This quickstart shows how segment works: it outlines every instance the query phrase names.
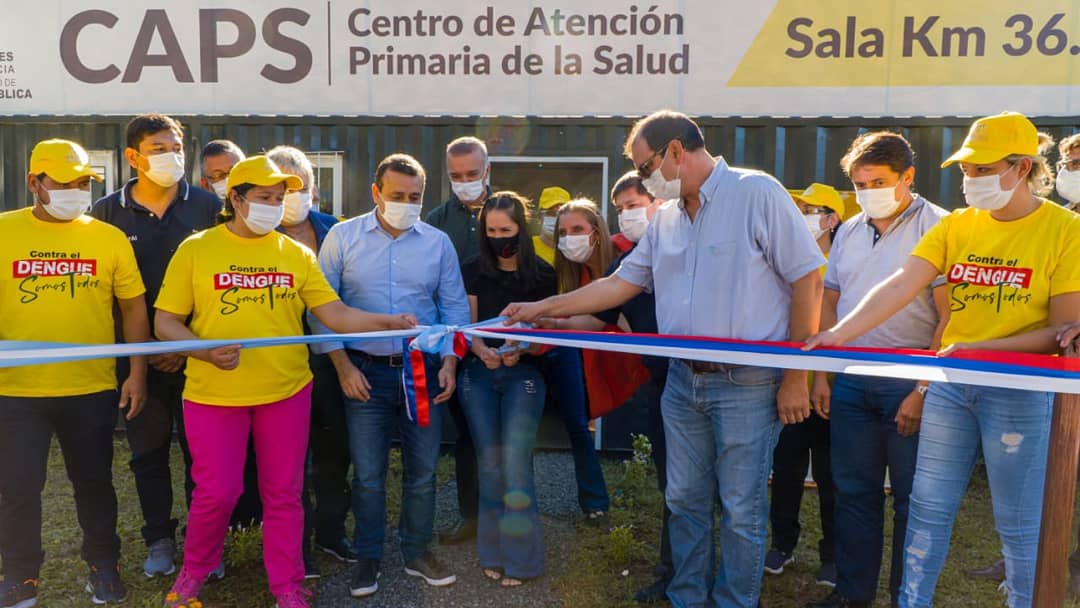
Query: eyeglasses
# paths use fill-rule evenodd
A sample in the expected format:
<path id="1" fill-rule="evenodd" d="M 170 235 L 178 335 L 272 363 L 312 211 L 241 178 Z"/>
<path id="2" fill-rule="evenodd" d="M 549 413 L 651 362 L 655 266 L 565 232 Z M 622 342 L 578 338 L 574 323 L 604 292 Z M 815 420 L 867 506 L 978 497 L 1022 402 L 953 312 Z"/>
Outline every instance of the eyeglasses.
<path id="1" fill-rule="evenodd" d="M 1075 158 L 1073 159 L 1062 160 L 1057 163 L 1057 167 L 1058 171 L 1065 169 L 1072 171 L 1080 171 L 1080 158 Z"/>
<path id="2" fill-rule="evenodd" d="M 637 167 L 638 176 L 642 179 L 646 179 L 653 173 L 648 168 L 652 161 L 659 156 L 662 160 L 665 158 L 668 147 L 673 140 L 671 140 L 660 149 L 656 151 L 646 160 Z"/>

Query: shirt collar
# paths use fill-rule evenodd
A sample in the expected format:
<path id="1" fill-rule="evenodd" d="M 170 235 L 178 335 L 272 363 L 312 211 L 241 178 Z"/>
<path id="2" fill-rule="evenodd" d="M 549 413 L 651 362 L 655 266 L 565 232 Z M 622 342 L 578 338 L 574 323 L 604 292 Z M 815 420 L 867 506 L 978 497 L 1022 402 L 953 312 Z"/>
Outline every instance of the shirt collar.
<path id="1" fill-rule="evenodd" d="M 715 195 L 719 189 L 722 181 L 730 169 L 725 160 L 721 155 L 714 158 L 716 164 L 709 176 L 699 189 L 699 197 L 703 209 Z M 685 205 L 684 201 L 681 197 L 678 204 L 681 209 L 685 209 Z"/>
<path id="2" fill-rule="evenodd" d="M 452 192 L 450 200 L 451 202 L 451 206 L 466 212 L 475 217 L 476 214 L 464 203 L 460 199 L 456 194 Z M 485 199 L 490 197 L 492 193 L 490 185 L 485 186 Z"/>
<path id="3" fill-rule="evenodd" d="M 377 209 L 374 209 L 368 213 L 360 216 L 362 232 L 372 232 L 377 231 L 381 232 L 389 237 L 393 238 L 382 226 L 378 220 L 377 215 Z M 410 228 L 402 232 L 402 236 L 411 232 L 416 232 L 420 223 L 419 221 Z"/>
<path id="4" fill-rule="evenodd" d="M 133 177 L 121 188 L 119 195 L 119 203 L 122 208 L 128 207 L 129 192 L 131 188 L 138 181 L 138 177 Z M 179 182 L 180 187 L 177 192 L 177 197 L 173 200 L 174 204 L 178 200 L 188 201 L 190 194 L 190 185 L 185 179 Z"/>
<path id="5" fill-rule="evenodd" d="M 913 199 L 911 204 L 895 219 L 886 232 L 891 231 L 895 225 L 896 226 L 917 213 L 922 208 L 925 203 L 921 196 L 913 193 L 912 195 Z M 864 216 L 863 223 L 871 227 L 871 219 L 868 214 Z"/>

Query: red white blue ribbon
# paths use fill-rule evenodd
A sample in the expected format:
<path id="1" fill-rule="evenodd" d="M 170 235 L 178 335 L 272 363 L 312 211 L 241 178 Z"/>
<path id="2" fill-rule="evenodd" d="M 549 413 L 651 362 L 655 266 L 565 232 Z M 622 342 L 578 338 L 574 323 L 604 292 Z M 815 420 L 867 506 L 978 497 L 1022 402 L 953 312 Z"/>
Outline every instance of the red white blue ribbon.
<path id="1" fill-rule="evenodd" d="M 812 351 L 803 351 L 800 344 L 788 342 L 758 342 L 714 338 L 648 334 L 590 332 L 486 327 L 466 330 L 470 336 L 503 339 L 512 336 L 535 343 L 731 364 L 820 371 L 870 376 L 967 384 L 982 386 L 1065 393 L 1080 393 L 1080 359 L 1010 352 L 968 350 L 941 357 L 932 351 L 908 349 L 889 349 L 854 347 L 819 348 Z"/>
<path id="2" fill-rule="evenodd" d="M 438 393 L 440 388 L 437 381 L 433 385 L 428 377 L 425 361 L 426 354 L 440 354 L 444 352 L 444 346 L 447 340 L 452 340 L 453 352 L 460 360 L 468 352 L 468 342 L 466 336 L 458 328 L 438 325 L 423 329 L 416 337 L 404 339 L 402 376 L 406 405 L 407 418 L 422 428 L 430 426 L 431 392 Z"/>
<path id="3" fill-rule="evenodd" d="M 94 359 L 184 352 L 237 344 L 247 348 L 326 342 L 373 340 L 393 338 L 404 339 L 409 343 L 405 351 L 408 373 L 403 372 L 403 383 L 413 396 L 408 414 L 418 425 L 430 424 L 430 393 L 432 386 L 423 363 L 424 352 L 441 354 L 446 340 L 453 340 L 455 355 L 464 356 L 469 338 L 480 337 L 499 339 L 515 338 L 524 342 L 733 364 L 820 371 L 1040 391 L 1080 394 L 1080 359 L 989 351 L 961 351 L 942 358 L 931 351 L 848 347 L 803 351 L 800 344 L 785 342 L 758 342 L 711 338 L 647 334 L 561 331 L 502 327 L 499 318 L 463 327 L 437 326 L 405 330 L 336 335 L 311 335 L 270 338 L 203 340 L 125 344 L 86 345 L 25 341 L 0 341 L 0 368 Z"/>

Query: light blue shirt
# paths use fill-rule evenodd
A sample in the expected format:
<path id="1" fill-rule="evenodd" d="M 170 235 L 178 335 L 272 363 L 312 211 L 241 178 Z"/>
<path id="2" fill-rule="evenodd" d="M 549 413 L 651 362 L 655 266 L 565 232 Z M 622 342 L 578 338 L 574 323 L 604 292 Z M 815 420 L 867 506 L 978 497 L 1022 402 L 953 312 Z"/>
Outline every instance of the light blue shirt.
<path id="1" fill-rule="evenodd" d="M 670 201 L 661 206 L 635 250 L 625 258 L 617 272 L 619 278 L 654 292 L 659 333 L 756 340 L 783 340 L 788 338 L 792 283 L 826 263 L 789 194 L 776 179 L 762 172 L 730 167 L 719 157 L 714 170 L 699 191 L 701 206 L 692 223 L 681 201 Z"/>
<path id="2" fill-rule="evenodd" d="M 837 318 L 842 319 L 853 310 L 870 290 L 900 269 L 924 234 L 949 212 L 916 195 L 912 202 L 875 241 L 876 230 L 864 213 L 860 213 L 841 225 L 834 238 L 824 279 L 825 287 L 840 293 L 837 304 Z M 939 319 L 932 295 L 932 288 L 944 283 L 944 277 L 939 277 L 930 288 L 925 289 L 910 303 L 886 321 L 849 344 L 855 346 L 890 348 L 927 348 L 931 344 Z"/>
<path id="3" fill-rule="evenodd" d="M 383 229 L 374 211 L 334 225 L 328 233 L 319 252 L 319 262 L 328 282 L 346 305 L 375 313 L 413 313 L 421 324 L 467 325 L 470 321 L 470 310 L 455 249 L 445 233 L 423 222 L 419 222 L 395 239 Z M 346 348 L 363 351 L 374 356 L 383 356 L 403 353 L 402 340 L 312 344 L 315 353 L 325 353 Z M 332 332 L 313 318 L 312 327 L 314 333 L 328 334 Z M 443 356 L 453 355 L 453 345 L 448 341 Z"/>

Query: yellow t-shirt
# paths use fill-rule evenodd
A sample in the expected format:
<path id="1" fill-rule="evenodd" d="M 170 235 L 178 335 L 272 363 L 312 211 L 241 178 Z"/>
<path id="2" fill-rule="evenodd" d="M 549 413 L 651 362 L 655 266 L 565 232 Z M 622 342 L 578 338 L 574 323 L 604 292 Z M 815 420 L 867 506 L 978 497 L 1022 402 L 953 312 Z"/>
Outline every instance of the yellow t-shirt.
<path id="1" fill-rule="evenodd" d="M 0 214 L 0 268 L 5 269 L 0 281 L 0 339 L 95 344 L 113 344 L 116 339 L 113 311 L 114 297 L 127 300 L 142 295 L 145 291 L 132 247 L 122 232 L 113 226 L 84 215 L 68 223 L 45 222 L 34 217 L 31 207 Z M 19 397 L 54 397 L 90 394 L 116 388 L 115 359 L 92 360 L 0 369 L 0 395 Z"/>
<path id="2" fill-rule="evenodd" d="M 538 256 L 550 265 L 554 267 L 555 249 L 549 246 L 538 236 L 532 236 L 535 253 Z"/>
<path id="3" fill-rule="evenodd" d="M 190 330 L 201 339 L 233 339 L 303 335 L 302 317 L 306 308 L 314 308 L 339 299 L 322 274 L 315 255 L 309 248 L 276 231 L 257 238 L 242 238 L 221 225 L 191 236 L 179 246 L 168 267 L 155 308 L 179 315 L 191 315 Z M 290 345 L 241 350 L 238 368 L 228 371 L 190 357 L 186 369 L 185 398 L 204 405 L 245 406 L 273 403 L 294 395 L 312 379 L 306 345 Z"/>
<path id="4" fill-rule="evenodd" d="M 952 212 L 926 233 L 911 254 L 929 261 L 947 279 L 951 315 L 942 339 L 942 347 L 953 344 L 1003 338 L 1021 334 L 1047 326 L 1050 297 L 1080 291 L 1080 216 L 1045 200 L 1036 211 L 1019 220 L 1004 222 L 996 220 L 987 211 L 968 208 Z"/>

